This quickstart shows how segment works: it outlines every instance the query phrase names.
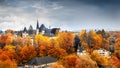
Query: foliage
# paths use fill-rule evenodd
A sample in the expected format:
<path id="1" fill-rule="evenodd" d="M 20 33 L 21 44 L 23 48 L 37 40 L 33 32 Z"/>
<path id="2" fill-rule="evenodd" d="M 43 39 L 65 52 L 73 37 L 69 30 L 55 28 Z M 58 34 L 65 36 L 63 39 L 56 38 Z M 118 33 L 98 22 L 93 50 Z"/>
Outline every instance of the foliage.
<path id="1" fill-rule="evenodd" d="M 84 30 L 83 29 L 80 33 L 80 38 L 82 46 L 86 49 L 87 47 L 88 49 L 87 37 L 87 32 Z"/>
<path id="2" fill-rule="evenodd" d="M 58 63 L 57 61 L 58 66 L 61 65 L 65 67 L 63 68 L 98 68 L 97 63 L 91 59 L 88 55 L 78 56 L 74 54 L 72 54 L 67 56 L 66 56 L 62 58 Z M 56 66 L 57 66 L 57 65 L 56 64 Z"/>
<path id="3" fill-rule="evenodd" d="M 90 52 L 101 47 L 102 44 L 102 38 L 101 35 L 95 33 L 97 33 L 92 30 L 87 33 L 86 33 L 86 31 L 84 30 L 80 32 L 80 39 L 81 39 L 81 43 L 82 45 L 88 52 L 90 51 Z M 91 50 L 91 51 L 90 50 Z"/>
<path id="4" fill-rule="evenodd" d="M 40 34 L 38 34 L 37 36 L 36 34 L 34 41 L 35 45 L 42 46 L 40 45 L 48 46 L 46 45 L 51 45 L 51 43 L 50 38 L 49 38 L 46 36 L 44 36 Z"/>
<path id="5" fill-rule="evenodd" d="M 14 39 L 12 43 L 14 46 L 19 46 L 17 45 L 21 46 L 24 46 L 25 41 L 24 40 L 21 36 L 18 36 L 18 37 Z"/>
<path id="6" fill-rule="evenodd" d="M 55 58 L 58 59 L 58 60 L 67 55 L 67 52 L 63 49 L 59 47 L 48 46 L 44 46 L 43 45 L 39 46 L 39 56 L 43 56 L 42 57 L 46 56 L 50 56 Z"/>
<path id="7" fill-rule="evenodd" d="M 74 35 L 72 33 L 68 32 L 62 32 L 58 34 L 57 39 L 58 42 L 60 47 L 66 50 L 68 54 L 75 52 L 74 51 L 73 45 L 74 47 L 73 43 L 74 39 Z"/>
<path id="8" fill-rule="evenodd" d="M 113 68 L 116 67 L 117 68 L 118 67 L 119 68 L 120 66 L 120 61 L 116 56 L 112 56 L 111 60 L 110 58 L 110 63 Z"/>
<path id="9" fill-rule="evenodd" d="M 79 56 L 82 63 L 81 64 L 79 67 L 82 68 L 98 68 L 97 63 L 91 59 L 89 55 L 87 54 L 85 55 L 81 55 Z"/>
<path id="10" fill-rule="evenodd" d="M 101 35 L 102 37 L 102 44 L 101 48 L 103 48 L 107 50 L 109 50 L 109 42 L 110 44 L 109 40 L 110 36 L 103 28 L 102 30 L 98 30 L 96 33 Z"/>
<path id="11" fill-rule="evenodd" d="M 14 31 L 10 29 L 8 29 L 7 31 L 6 29 L 7 36 L 13 36 Z"/>
<path id="12" fill-rule="evenodd" d="M 120 50 L 115 50 L 114 56 L 115 55 L 120 61 Z"/>
<path id="13" fill-rule="evenodd" d="M 107 57 L 102 55 L 96 50 L 94 50 L 91 55 L 91 57 L 95 62 L 96 60 L 97 64 L 103 65 L 104 67 L 109 65 L 109 61 Z"/>
<path id="14" fill-rule="evenodd" d="M 27 46 L 32 45 L 32 42 L 30 37 L 28 36 L 22 39 L 24 39 L 24 45 L 29 45 Z"/>
<path id="15" fill-rule="evenodd" d="M 6 45 L 6 41 L 8 37 L 7 35 L 1 35 L 0 38 L 0 47 L 2 48 Z"/>
<path id="16" fill-rule="evenodd" d="M 15 60 L 14 61 L 15 57 L 14 54 L 16 53 L 8 51 L 6 50 L 7 51 L 3 51 L 1 48 L 0 50 L 0 68 L 17 68 L 17 64 Z"/>
<path id="17" fill-rule="evenodd" d="M 65 68 L 79 68 L 80 64 L 82 63 L 79 58 L 78 56 L 74 55 L 70 55 L 66 56 L 62 59 L 61 58 L 60 62 Z"/>
<path id="18" fill-rule="evenodd" d="M 10 45 L 6 45 L 4 48 L 5 51 L 14 52 L 15 52 L 15 50 L 16 46 Z"/>
<path id="19" fill-rule="evenodd" d="M 17 68 L 17 63 L 16 62 L 12 60 L 12 61 L 9 59 L 4 60 L 6 61 L 0 61 L 0 68 Z"/>
<path id="20" fill-rule="evenodd" d="M 54 63 L 50 65 L 50 68 L 62 68 L 66 68 L 62 66 L 64 65 L 61 65 L 61 64 L 57 62 L 58 63 Z"/>
<path id="21" fill-rule="evenodd" d="M 45 57 L 43 56 L 48 56 L 48 50 L 52 49 L 51 48 L 51 46 L 45 46 L 41 45 L 40 47 L 39 45 L 39 56 Z"/>
<path id="22" fill-rule="evenodd" d="M 51 43 L 51 46 L 59 47 L 59 42 L 58 42 L 56 37 L 50 39 Z"/>
<path id="23" fill-rule="evenodd" d="M 21 47 L 21 51 L 18 53 L 17 57 L 18 55 L 18 59 L 17 60 L 24 63 L 25 62 L 26 62 L 34 58 L 35 56 L 36 58 L 36 53 L 37 55 L 35 48 L 31 45 L 27 46 L 26 44 L 22 49 Z"/>
<path id="24" fill-rule="evenodd" d="M 53 47 L 49 50 L 48 51 L 48 55 L 53 57 L 59 60 L 60 59 L 67 55 L 67 52 L 63 49 L 59 47 Z"/>
<path id="25" fill-rule="evenodd" d="M 12 40 L 9 36 L 6 40 L 6 45 L 8 45 L 12 43 Z"/>
<path id="26" fill-rule="evenodd" d="M 115 49 L 119 50 L 117 49 L 120 48 L 120 34 L 118 34 L 118 36 L 115 41 L 115 46 L 114 44 L 115 48 Z"/>

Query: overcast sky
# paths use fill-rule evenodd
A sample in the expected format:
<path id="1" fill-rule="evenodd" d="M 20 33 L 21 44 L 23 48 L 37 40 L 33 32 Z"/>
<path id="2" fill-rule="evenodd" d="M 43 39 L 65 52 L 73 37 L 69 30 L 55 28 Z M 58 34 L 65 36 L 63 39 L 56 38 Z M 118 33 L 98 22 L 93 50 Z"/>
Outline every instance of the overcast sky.
<path id="1" fill-rule="evenodd" d="M 51 28 L 56 27 L 61 28 L 61 30 L 67 30 L 78 31 L 82 29 L 97 29 L 114 30 L 120 30 L 120 0 L 0 0 L 0 30 L 12 29 L 17 30 L 21 30 L 26 26 L 28 29 L 31 24 L 35 30 L 37 21 L 38 19 L 39 23 L 40 24 L 45 24 L 46 28 L 47 27 L 51 26 Z"/>

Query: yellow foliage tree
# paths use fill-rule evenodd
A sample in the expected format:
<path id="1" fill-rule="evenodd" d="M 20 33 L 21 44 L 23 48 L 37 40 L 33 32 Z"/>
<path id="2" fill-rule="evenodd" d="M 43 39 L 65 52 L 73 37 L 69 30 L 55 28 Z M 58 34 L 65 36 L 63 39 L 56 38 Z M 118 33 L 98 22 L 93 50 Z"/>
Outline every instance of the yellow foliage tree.
<path id="1" fill-rule="evenodd" d="M 74 39 L 74 35 L 72 33 L 68 32 L 62 32 L 58 34 L 57 39 L 58 42 L 60 47 L 66 50 L 68 54 L 75 52 L 74 51 L 74 43 L 73 45 Z"/>
<path id="2" fill-rule="evenodd" d="M 51 42 L 49 37 L 45 36 L 41 35 L 43 34 L 39 34 L 35 36 L 34 43 L 39 46 L 43 45 L 47 46 L 45 45 L 51 45 Z"/>
<path id="3" fill-rule="evenodd" d="M 102 55 L 96 50 L 94 50 L 91 55 L 91 58 L 99 64 L 105 67 L 109 65 L 109 61 L 107 57 Z"/>
<path id="4" fill-rule="evenodd" d="M 54 38 L 49 39 L 51 40 L 51 45 L 54 47 L 59 47 L 59 42 L 58 42 L 56 37 Z"/>
<path id="5" fill-rule="evenodd" d="M 16 46 L 10 45 L 6 45 L 4 48 L 5 51 L 15 52 L 15 50 Z"/>
<path id="6" fill-rule="evenodd" d="M 85 30 L 84 30 L 80 32 L 80 37 L 82 45 L 82 46 L 86 48 L 87 51 L 88 49 L 88 53 L 90 50 L 90 52 L 96 49 L 99 49 L 101 47 L 102 43 L 102 39 L 101 35 L 97 34 L 95 34 L 97 33 L 92 30 L 87 33 L 86 32 Z"/>

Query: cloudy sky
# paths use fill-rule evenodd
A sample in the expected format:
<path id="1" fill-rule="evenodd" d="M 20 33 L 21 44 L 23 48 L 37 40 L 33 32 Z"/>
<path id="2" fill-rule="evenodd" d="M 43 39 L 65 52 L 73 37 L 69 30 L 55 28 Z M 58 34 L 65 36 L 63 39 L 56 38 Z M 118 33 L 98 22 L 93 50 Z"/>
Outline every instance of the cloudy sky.
<path id="1" fill-rule="evenodd" d="M 12 29 L 17 30 L 21 30 L 26 26 L 28 29 L 31 24 L 35 30 L 37 21 L 38 19 L 39 23 L 40 24 L 45 24 L 46 28 L 47 27 L 51 26 L 51 28 L 57 27 L 62 29 L 60 30 L 65 30 L 78 31 L 82 29 L 97 29 L 114 30 L 120 30 L 120 0 L 0 0 L 0 30 Z"/>

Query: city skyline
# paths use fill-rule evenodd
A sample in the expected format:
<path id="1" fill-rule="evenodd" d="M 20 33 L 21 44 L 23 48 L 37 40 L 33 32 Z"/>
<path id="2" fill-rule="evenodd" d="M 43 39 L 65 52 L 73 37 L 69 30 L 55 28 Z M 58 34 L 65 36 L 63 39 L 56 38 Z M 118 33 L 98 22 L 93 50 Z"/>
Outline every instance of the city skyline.
<path id="1" fill-rule="evenodd" d="M 19 30 L 23 30 L 24 27 L 30 28 L 28 27 L 31 25 L 34 27 L 32 28 L 36 28 L 37 19 L 39 22 L 39 24 L 43 24 L 47 27 L 51 26 L 51 27 L 55 28 L 53 27 L 61 28 L 61 30 L 80 31 L 78 30 L 85 29 L 97 29 L 114 30 L 120 30 L 119 25 L 120 27 L 120 8 L 119 10 L 120 5 L 120 1 L 118 0 L 0 0 L 0 29 L 3 30 L 10 29 Z"/>

